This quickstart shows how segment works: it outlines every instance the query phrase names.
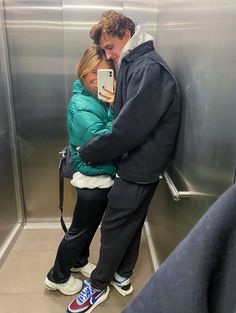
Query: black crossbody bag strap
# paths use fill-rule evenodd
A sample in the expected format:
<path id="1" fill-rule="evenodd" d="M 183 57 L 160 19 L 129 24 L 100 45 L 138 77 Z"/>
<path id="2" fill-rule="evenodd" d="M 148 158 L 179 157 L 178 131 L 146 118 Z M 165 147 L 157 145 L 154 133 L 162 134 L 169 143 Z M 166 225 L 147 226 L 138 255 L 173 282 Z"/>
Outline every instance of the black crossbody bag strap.
<path id="1" fill-rule="evenodd" d="M 62 164 L 64 161 L 64 159 L 61 159 L 59 166 L 59 208 L 61 212 L 60 222 L 63 229 L 65 233 L 67 232 L 67 228 L 63 218 L 63 211 L 64 193 L 64 177 L 62 173 Z"/>

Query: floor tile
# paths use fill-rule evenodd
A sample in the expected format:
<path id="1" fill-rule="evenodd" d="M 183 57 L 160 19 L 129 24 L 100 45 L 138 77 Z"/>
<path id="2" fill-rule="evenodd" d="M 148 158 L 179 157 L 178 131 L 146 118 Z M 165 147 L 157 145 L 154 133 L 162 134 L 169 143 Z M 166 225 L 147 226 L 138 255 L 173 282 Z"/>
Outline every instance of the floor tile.
<path id="1" fill-rule="evenodd" d="M 64 235 L 64 233 L 62 229 L 24 229 L 20 235 L 13 248 L 12 251 L 31 251 L 52 250 L 56 250 L 58 246 Z"/>
<path id="2" fill-rule="evenodd" d="M 68 303 L 70 302 L 71 297 L 66 297 L 57 293 L 52 295 L 42 294 L 13 294 L 15 295 L 10 294 L 4 295 L 0 294 L 0 313 L 64 313 Z"/>
<path id="3" fill-rule="evenodd" d="M 5 262 L 0 270 L 0 293 L 41 293 L 45 290 L 43 284 L 47 273 L 51 267 L 53 263 L 55 256 L 55 251 L 12 251 Z"/>
<path id="4" fill-rule="evenodd" d="M 47 291 L 44 287 L 44 281 L 47 273 L 53 264 L 57 248 L 63 236 L 63 231 L 60 229 L 24 229 L 20 235 L 15 245 L 0 270 L 0 313 L 50 313 L 65 313 L 66 305 L 76 296 L 65 296 L 56 291 L 56 292 Z M 121 296 L 111 285 L 110 289 L 109 299 L 95 309 L 94 313 L 119 313 L 142 287 L 151 275 L 153 270 L 148 248 L 145 234 L 143 232 L 141 243 L 139 257 L 132 279 L 132 283 L 134 287 L 134 293 L 126 297 Z M 99 256 L 100 238 L 100 229 L 98 229 L 91 246 L 91 252 L 90 261 L 96 264 Z M 80 274 L 75 274 L 79 279 L 86 279 Z"/>

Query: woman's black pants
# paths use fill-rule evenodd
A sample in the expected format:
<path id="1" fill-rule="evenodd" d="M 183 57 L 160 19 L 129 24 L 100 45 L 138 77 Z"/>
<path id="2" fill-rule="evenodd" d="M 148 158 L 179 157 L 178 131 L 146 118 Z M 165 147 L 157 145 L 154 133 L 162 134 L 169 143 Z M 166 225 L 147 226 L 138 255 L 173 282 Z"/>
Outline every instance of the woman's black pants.
<path id="1" fill-rule="evenodd" d="M 77 190 L 77 200 L 71 225 L 61 242 L 58 249 L 54 265 L 47 275 L 49 280 L 58 283 L 66 282 L 70 276 L 70 269 L 75 266 L 80 267 L 85 266 L 88 262 L 90 244 L 100 223 L 107 205 L 107 195 L 110 188 L 104 189 L 89 189 L 85 188 L 81 189 L 76 188 Z"/>

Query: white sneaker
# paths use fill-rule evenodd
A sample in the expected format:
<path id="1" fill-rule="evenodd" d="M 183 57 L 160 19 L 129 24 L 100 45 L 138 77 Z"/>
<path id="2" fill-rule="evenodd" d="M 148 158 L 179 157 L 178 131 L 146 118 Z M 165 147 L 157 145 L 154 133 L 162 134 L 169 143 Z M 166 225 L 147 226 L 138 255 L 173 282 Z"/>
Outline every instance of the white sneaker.
<path id="1" fill-rule="evenodd" d="M 83 275 L 88 278 L 90 278 L 92 272 L 96 267 L 95 265 L 91 263 L 86 263 L 88 264 L 82 267 L 73 267 L 71 268 L 71 272 L 76 273 L 80 272 Z"/>
<path id="2" fill-rule="evenodd" d="M 125 278 L 120 276 L 119 274 L 115 273 L 115 275 L 112 280 L 111 283 L 111 284 L 122 296 L 126 296 L 132 293 L 133 291 L 133 287 L 129 278 Z"/>
<path id="3" fill-rule="evenodd" d="M 59 290 L 62 294 L 67 295 L 72 295 L 78 293 L 82 288 L 82 281 L 76 278 L 71 275 L 69 279 L 64 283 L 55 283 L 51 281 L 46 277 L 45 282 L 45 288 L 50 289 L 48 290 L 54 291 Z"/>

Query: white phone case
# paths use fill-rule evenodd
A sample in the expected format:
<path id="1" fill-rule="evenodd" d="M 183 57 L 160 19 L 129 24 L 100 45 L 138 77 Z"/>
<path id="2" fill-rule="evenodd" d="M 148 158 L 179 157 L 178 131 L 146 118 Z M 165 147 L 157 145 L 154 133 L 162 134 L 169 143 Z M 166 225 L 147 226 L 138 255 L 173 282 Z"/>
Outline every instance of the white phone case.
<path id="1" fill-rule="evenodd" d="M 113 80 L 114 82 L 114 71 L 111 69 L 99 69 L 97 72 L 97 78 L 98 94 L 98 98 L 102 100 L 106 100 L 101 95 L 102 93 L 105 94 L 104 87 L 112 91 L 113 91 L 114 85 Z"/>

